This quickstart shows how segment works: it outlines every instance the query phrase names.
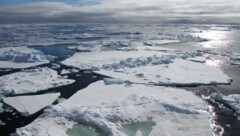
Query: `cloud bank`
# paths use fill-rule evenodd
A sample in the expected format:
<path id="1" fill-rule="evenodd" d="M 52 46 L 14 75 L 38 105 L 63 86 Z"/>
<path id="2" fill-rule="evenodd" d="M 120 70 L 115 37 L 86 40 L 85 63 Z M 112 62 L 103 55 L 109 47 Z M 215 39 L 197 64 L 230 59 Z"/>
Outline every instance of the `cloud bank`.
<path id="1" fill-rule="evenodd" d="M 4 24 L 11 23 L 47 23 L 51 22 L 68 23 L 136 23 L 206 23 L 215 23 L 220 24 L 224 23 L 229 24 L 238 24 L 240 21 L 240 0 L 231 0 L 231 2 L 228 0 L 182 0 L 84 0 L 95 4 L 83 6 L 71 5 L 61 2 L 44 2 L 32 3 L 18 6 L 4 7 L 0 7 L 0 23 Z"/>

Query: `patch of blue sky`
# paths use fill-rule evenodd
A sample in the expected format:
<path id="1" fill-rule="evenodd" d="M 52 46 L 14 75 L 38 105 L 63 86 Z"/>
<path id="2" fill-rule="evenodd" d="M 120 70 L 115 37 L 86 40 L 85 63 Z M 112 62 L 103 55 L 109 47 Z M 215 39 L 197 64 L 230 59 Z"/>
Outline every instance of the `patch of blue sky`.
<path id="1" fill-rule="evenodd" d="M 61 2 L 74 6 L 84 6 L 95 5 L 100 4 L 102 0 L 0 0 L 0 6 L 2 7 L 15 6 L 27 4 L 31 3 L 40 2 Z"/>

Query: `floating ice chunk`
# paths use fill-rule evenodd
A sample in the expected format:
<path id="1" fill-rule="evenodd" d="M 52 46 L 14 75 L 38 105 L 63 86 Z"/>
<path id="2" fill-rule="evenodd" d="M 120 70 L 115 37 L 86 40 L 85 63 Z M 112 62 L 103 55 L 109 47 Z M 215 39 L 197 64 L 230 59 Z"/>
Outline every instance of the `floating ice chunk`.
<path id="1" fill-rule="evenodd" d="M 181 89 L 160 87 L 149 87 L 142 85 L 133 85 L 129 87 L 125 87 L 123 84 L 105 85 L 103 81 L 99 81 L 92 84 L 83 90 L 79 91 L 67 100 L 55 106 L 50 107 L 44 111 L 44 114 L 30 124 L 22 128 L 18 128 L 16 132 L 17 135 L 33 135 L 37 136 L 44 135 L 54 136 L 56 131 L 60 135 L 67 136 L 66 132 L 62 131 L 72 127 L 72 125 L 76 123 L 81 124 L 86 124 L 93 127 L 96 127 L 107 135 L 112 135 L 117 136 L 123 134 L 119 127 L 122 123 L 132 123 L 140 121 L 147 121 L 150 117 L 156 125 L 152 127 L 151 135 L 169 135 L 190 136 L 194 135 L 198 136 L 205 135 L 212 135 L 209 122 L 209 114 L 197 111 L 202 110 L 207 110 L 207 105 L 201 99 L 190 92 Z M 49 129 L 45 129 L 47 125 Z"/>
<path id="2" fill-rule="evenodd" d="M 125 68 L 125 71 L 121 72 L 118 72 L 106 70 L 96 71 L 96 73 L 104 75 L 115 78 L 117 78 L 121 79 L 125 81 L 130 81 L 136 83 L 153 83 L 159 85 L 178 85 L 182 86 L 195 85 L 201 85 L 230 84 L 231 82 L 231 78 L 230 78 L 222 72 L 219 68 L 211 67 L 201 63 L 198 63 L 180 59 L 175 59 L 174 62 L 167 65 L 161 65 L 147 66 L 132 68 Z M 139 77 L 138 74 L 140 73 L 144 73 L 144 76 Z"/>
<path id="3" fill-rule="evenodd" d="M 45 107 L 52 104 L 60 95 L 60 93 L 56 93 L 52 94 L 44 94 L 42 95 L 26 96 L 8 97 L 3 99 L 4 103 L 5 103 L 11 106 L 17 110 L 22 114 L 25 116 L 29 116 L 39 111 Z"/>
<path id="4" fill-rule="evenodd" d="M 0 121 L 0 126 L 3 126 L 7 123 L 4 123 L 1 119 Z"/>
<path id="5" fill-rule="evenodd" d="M 51 68 L 56 69 L 58 69 L 62 66 L 56 63 L 51 63 Z"/>
<path id="6" fill-rule="evenodd" d="M 193 35 L 189 35 L 179 34 L 181 35 L 177 35 L 177 37 L 180 41 L 185 42 L 201 42 L 208 41 L 208 40 L 203 38 L 197 37 L 191 36 Z"/>
<path id="7" fill-rule="evenodd" d="M 13 93 L 11 94 L 29 93 L 33 93 L 38 91 L 45 90 L 50 88 L 57 87 L 73 83 L 74 81 L 75 80 L 66 79 L 57 74 L 57 71 L 53 70 L 49 68 L 36 68 L 38 69 L 33 69 L 22 71 L 24 72 L 19 72 L 3 76 L 0 77 L 0 93 L 6 94 Z"/>
<path id="8" fill-rule="evenodd" d="M 55 39 L 61 39 L 65 40 L 76 39 L 85 39 L 94 38 L 98 38 L 105 37 L 103 35 L 99 35 L 90 33 L 70 33 L 72 34 L 67 34 L 57 35 L 56 34 Z"/>
<path id="9" fill-rule="evenodd" d="M 109 68 L 110 69 L 114 69 L 128 67 L 135 67 L 141 65 L 145 65 L 149 63 L 162 63 L 167 62 L 174 58 L 174 56 L 166 53 L 154 51 L 132 51 L 128 52 L 120 51 L 103 51 L 101 52 L 91 52 L 77 53 L 75 54 L 71 57 L 61 62 L 62 64 L 75 67 L 82 69 L 98 69 L 103 67 L 105 69 Z"/>
<path id="10" fill-rule="evenodd" d="M 122 84 L 125 82 L 123 80 L 111 78 L 105 78 L 103 79 L 105 84 L 105 85 L 118 84 Z"/>
<path id="11" fill-rule="evenodd" d="M 167 48 L 159 46 L 138 46 L 133 49 L 136 49 L 140 51 L 142 50 L 153 51 L 159 51 L 171 53 L 181 53 L 179 50 Z"/>
<path id="12" fill-rule="evenodd" d="M 202 56 L 197 56 L 199 57 L 188 58 L 186 59 L 194 62 L 196 62 L 204 63 L 206 61 L 206 57 Z"/>
<path id="13" fill-rule="evenodd" d="M 221 101 L 223 99 L 223 95 L 219 93 L 215 92 L 213 93 L 211 93 L 210 98 L 217 100 L 217 101 Z"/>
<path id="14" fill-rule="evenodd" d="M 143 44 L 152 46 L 153 45 L 164 45 L 165 44 L 178 43 L 182 41 L 176 40 L 163 39 L 161 40 L 151 40 L 143 42 Z"/>
<path id="15" fill-rule="evenodd" d="M 117 48 L 117 50 L 122 51 L 132 51 L 137 50 L 135 48 L 131 47 L 120 47 L 122 48 Z"/>
<path id="16" fill-rule="evenodd" d="M 1 48 L 0 51 L 0 68 L 25 68 L 34 66 L 50 62 L 48 61 L 53 59 L 53 57 L 46 55 L 45 55 L 41 52 L 34 49 L 32 49 L 25 47 L 9 47 L 5 48 Z"/>
<path id="17" fill-rule="evenodd" d="M 107 47 L 117 47 L 130 46 L 131 45 L 131 41 L 130 41 L 126 39 L 116 39 L 114 40 L 104 40 L 100 42 L 102 46 Z"/>
<path id="18" fill-rule="evenodd" d="M 84 44 L 86 45 L 71 46 L 67 47 L 69 49 L 78 51 L 83 52 L 99 51 L 100 51 L 101 47 L 102 46 L 98 44 L 94 45 L 96 44 L 93 45 L 89 43 Z"/>
<path id="19" fill-rule="evenodd" d="M 210 98 L 214 99 L 219 102 L 221 102 L 227 105 L 228 106 L 229 106 L 233 109 L 239 114 L 240 114 L 240 95 L 238 94 L 223 95 L 219 93 L 214 92 L 214 94 L 213 92 L 210 96 Z"/>
<path id="20" fill-rule="evenodd" d="M 73 68 L 69 71 L 72 73 L 78 73 L 80 71 L 78 69 L 74 68 Z"/>
<path id="21" fill-rule="evenodd" d="M 232 65 L 236 65 L 240 66 L 240 62 L 236 62 L 232 61 L 231 64 Z"/>
<path id="22" fill-rule="evenodd" d="M 69 70 L 65 69 L 63 69 L 60 74 L 62 75 L 67 74 L 71 73 L 70 72 Z"/>
<path id="23" fill-rule="evenodd" d="M 0 102 L 0 113 L 3 113 L 4 112 L 3 108 L 3 104 L 4 103 Z"/>

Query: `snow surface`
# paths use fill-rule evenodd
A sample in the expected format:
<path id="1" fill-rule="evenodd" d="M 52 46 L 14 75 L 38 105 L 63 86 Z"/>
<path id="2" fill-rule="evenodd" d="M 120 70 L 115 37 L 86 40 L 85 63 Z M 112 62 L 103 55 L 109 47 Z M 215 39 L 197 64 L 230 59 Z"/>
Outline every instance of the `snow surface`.
<path id="1" fill-rule="evenodd" d="M 143 44 L 146 45 L 151 45 L 149 46 L 156 45 L 164 45 L 165 44 L 178 43 L 182 41 L 176 40 L 163 39 L 161 40 L 154 40 L 144 41 Z"/>
<path id="2" fill-rule="evenodd" d="M 82 43 L 81 45 L 73 46 L 66 47 L 69 49 L 78 51 L 83 52 L 99 51 L 100 51 L 102 46 L 102 45 L 98 43 L 100 42 L 84 42 L 86 43 Z"/>
<path id="3" fill-rule="evenodd" d="M 159 51 L 168 52 L 175 53 L 179 53 L 181 52 L 175 49 L 172 49 L 164 47 L 158 46 L 138 46 L 133 49 L 136 49 L 140 51 L 142 50 L 155 51 Z"/>
<path id="4" fill-rule="evenodd" d="M 3 76 L 0 77 L 0 93 L 3 94 L 10 94 L 8 93 L 14 94 L 29 93 L 33 93 L 38 91 L 45 90 L 50 88 L 57 87 L 70 84 L 74 82 L 74 80 L 69 79 L 65 79 L 61 76 L 56 73 L 58 72 L 49 68 L 45 67 L 46 68 L 40 68 L 27 70 L 20 72 L 15 73 Z"/>
<path id="5" fill-rule="evenodd" d="M 170 61 L 174 56 L 166 53 L 154 51 L 134 51 L 130 52 L 118 51 L 104 51 L 100 52 L 93 52 L 95 53 L 89 52 L 77 53 L 75 54 L 71 57 L 61 62 L 62 64 L 79 68 L 83 70 L 88 69 L 99 69 L 103 68 L 106 69 L 111 68 L 118 69 L 116 68 L 131 67 L 135 67 L 138 65 L 145 65 L 148 63 L 164 63 L 161 61 Z M 137 64 L 135 63 L 140 62 Z"/>
<path id="6" fill-rule="evenodd" d="M 34 49 L 32 49 L 25 47 L 7 47 L 5 48 L 0 48 L 0 68 L 26 68 L 47 63 L 49 63 L 49 60 L 53 59 L 53 57 L 46 55 L 45 55 L 41 52 Z"/>
<path id="7" fill-rule="evenodd" d="M 159 85 L 201 85 L 222 84 L 226 84 L 231 83 L 231 78 L 230 78 L 222 72 L 219 68 L 211 67 L 201 63 L 192 62 L 187 60 L 179 59 L 175 59 L 174 62 L 166 65 L 165 64 L 159 65 L 150 66 L 146 66 L 134 68 L 126 68 L 122 71 L 113 71 L 105 70 L 95 71 L 96 73 L 107 76 L 121 79 L 125 81 L 130 81 L 134 83 L 151 83 Z"/>
<path id="8" fill-rule="evenodd" d="M 45 135 L 54 136 L 58 135 L 67 136 L 66 131 L 72 128 L 74 124 L 86 124 L 99 129 L 108 135 L 119 136 L 123 136 L 124 134 L 121 130 L 121 124 L 132 123 L 134 122 L 151 120 L 156 123 L 150 135 L 155 136 L 169 136 L 173 135 L 184 136 L 208 136 L 212 135 L 209 122 L 210 115 L 206 112 L 201 111 L 206 111 L 208 106 L 201 99 L 190 92 L 181 89 L 138 85 L 126 86 L 125 84 L 115 85 L 104 85 L 104 81 L 99 81 L 92 84 L 86 88 L 78 92 L 64 102 L 46 109 L 42 115 L 30 124 L 24 127 L 17 129 L 15 135 L 36 136 L 41 136 Z"/>
<path id="9" fill-rule="evenodd" d="M 206 57 L 204 56 L 197 56 L 199 57 L 188 58 L 186 59 L 194 62 L 196 62 L 204 63 L 206 61 Z"/>
<path id="10" fill-rule="evenodd" d="M 3 99 L 4 103 L 5 103 L 11 106 L 17 110 L 18 111 L 25 116 L 29 116 L 39 111 L 47 106 L 52 104 L 60 95 L 60 93 L 56 93 L 52 94 L 46 94 L 40 95 L 26 96 L 8 97 Z"/>
<path id="11" fill-rule="evenodd" d="M 240 95 L 238 94 L 223 95 L 219 93 L 215 92 L 211 94 L 210 97 L 211 98 L 217 100 L 215 101 L 221 102 L 229 106 L 233 109 L 240 115 Z"/>
<path id="12" fill-rule="evenodd" d="M 82 53 L 77 53 L 71 57 L 61 62 L 62 64 L 75 67 L 82 69 L 89 69 L 93 70 L 97 73 L 103 75 L 136 83 L 151 83 L 159 85 L 201 85 L 224 84 L 231 84 L 231 79 L 221 71 L 221 69 L 194 62 L 193 61 L 204 62 L 205 57 L 201 52 L 181 53 L 177 51 L 170 49 L 154 46 L 140 46 L 135 48 L 139 51 L 109 51 Z M 192 61 L 190 61 L 183 59 L 188 59 Z M 166 52 L 162 52 L 163 49 Z"/>

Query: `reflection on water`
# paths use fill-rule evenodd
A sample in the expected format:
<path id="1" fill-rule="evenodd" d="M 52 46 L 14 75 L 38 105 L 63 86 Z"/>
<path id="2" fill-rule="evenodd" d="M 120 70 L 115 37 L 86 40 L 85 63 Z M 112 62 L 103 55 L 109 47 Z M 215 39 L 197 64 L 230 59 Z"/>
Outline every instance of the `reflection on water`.
<path id="1" fill-rule="evenodd" d="M 224 63 L 224 61 L 222 60 L 218 60 L 208 59 L 210 60 L 206 60 L 205 63 L 206 65 L 214 67 L 221 67 Z"/>
<path id="2" fill-rule="evenodd" d="M 72 129 L 68 130 L 67 133 L 69 136 L 105 136 L 104 133 L 103 133 L 100 131 L 94 128 L 89 126 L 79 125 L 75 125 Z"/>
<path id="3" fill-rule="evenodd" d="M 206 30 L 201 33 L 196 33 L 198 34 L 194 33 L 193 35 L 198 36 L 205 39 L 207 39 L 210 41 L 202 42 L 200 45 L 205 48 L 222 48 L 228 46 L 229 46 L 230 42 L 231 42 L 231 38 L 232 32 L 230 31 L 222 31 L 210 30 Z"/>
<path id="4" fill-rule="evenodd" d="M 157 125 L 152 121 L 145 121 L 143 122 L 137 122 L 129 124 L 126 124 L 122 125 L 122 127 L 121 131 L 122 131 L 128 136 L 149 136 L 153 128 L 153 126 Z"/>

